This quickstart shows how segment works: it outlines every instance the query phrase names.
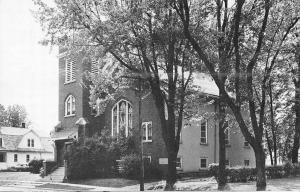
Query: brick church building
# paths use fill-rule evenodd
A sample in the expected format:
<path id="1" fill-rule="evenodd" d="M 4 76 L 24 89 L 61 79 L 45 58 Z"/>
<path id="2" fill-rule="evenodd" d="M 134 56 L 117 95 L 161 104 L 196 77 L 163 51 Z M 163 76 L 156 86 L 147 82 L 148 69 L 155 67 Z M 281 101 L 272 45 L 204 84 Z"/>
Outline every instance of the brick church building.
<path id="1" fill-rule="evenodd" d="M 83 74 L 87 71 L 93 71 L 93 65 L 84 65 L 82 56 L 78 55 L 74 56 L 70 56 L 67 51 L 61 49 L 59 55 L 59 122 L 51 133 L 51 137 L 55 144 L 55 157 L 57 162 L 62 166 L 64 161 L 64 151 L 68 143 L 73 140 L 89 137 L 98 132 L 104 129 L 109 130 L 112 136 L 118 135 L 121 131 L 127 135 L 134 132 L 139 126 L 138 119 L 139 97 L 135 91 L 128 89 L 119 94 L 115 101 L 107 106 L 104 113 L 98 116 L 95 115 L 89 104 L 89 90 L 88 83 Z M 218 162 L 218 120 L 213 116 L 206 116 L 202 118 L 193 118 L 183 126 L 177 161 L 177 167 L 178 171 L 187 172 L 192 172 L 207 169 L 209 164 Z M 151 91 L 144 93 L 141 98 L 141 115 L 143 134 L 143 155 L 152 162 L 162 166 L 166 166 L 168 162 L 166 148 L 162 137 L 159 118 Z M 243 137 L 238 127 L 229 127 L 226 131 L 226 140 L 227 166 L 234 166 L 240 165 L 244 166 L 255 166 L 255 159 L 253 150 Z M 211 98 L 195 111 L 206 113 L 212 113 L 217 112 L 217 106 L 215 101 L 218 97 L 218 90 L 215 84 L 207 77 L 199 75 L 197 82 L 203 91 L 204 98 Z"/>

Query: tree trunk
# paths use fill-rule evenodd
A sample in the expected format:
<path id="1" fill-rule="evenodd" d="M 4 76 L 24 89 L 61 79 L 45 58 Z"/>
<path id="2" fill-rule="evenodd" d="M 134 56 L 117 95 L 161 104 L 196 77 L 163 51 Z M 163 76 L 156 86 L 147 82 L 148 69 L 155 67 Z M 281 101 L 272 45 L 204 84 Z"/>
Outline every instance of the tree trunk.
<path id="1" fill-rule="evenodd" d="M 294 140 L 293 144 L 292 153 L 292 163 L 298 163 L 299 154 L 298 154 L 300 143 L 299 144 L 300 136 L 300 86 L 298 89 L 298 92 L 296 91 L 297 92 L 296 95 L 295 114 L 296 112 L 295 129 Z"/>
<path id="2" fill-rule="evenodd" d="M 296 76 L 298 76 L 292 81 L 294 81 L 295 89 L 295 113 L 296 117 L 295 122 L 295 131 L 293 147 L 292 152 L 292 162 L 294 163 L 298 163 L 298 156 L 300 135 L 300 42 L 298 42 L 297 45 L 295 53 L 296 61 L 297 61 L 298 69 L 295 75 Z"/>
<path id="3" fill-rule="evenodd" d="M 220 96 L 219 109 L 219 173 L 218 178 L 219 176 L 218 183 L 218 190 L 224 190 L 225 187 L 227 182 L 226 171 L 225 173 L 226 163 L 225 165 L 226 157 L 226 152 L 225 139 L 225 135 L 224 131 L 226 127 L 225 118 L 225 108 L 224 103 L 220 100 L 222 100 Z"/>
<path id="4" fill-rule="evenodd" d="M 270 105 L 270 110 L 271 126 L 273 142 L 274 159 L 274 164 L 276 167 L 277 163 L 277 137 L 276 133 L 277 133 L 275 129 L 276 129 L 274 118 L 273 102 L 272 87 L 272 82 L 270 79 L 269 84 L 269 89 Z"/>
<path id="5" fill-rule="evenodd" d="M 265 154 L 263 148 L 260 143 L 260 145 L 256 146 L 254 149 L 256 160 L 257 177 L 256 188 L 257 186 L 257 191 L 262 191 L 266 190 L 266 184 L 265 167 Z"/>
<path id="6" fill-rule="evenodd" d="M 265 133 L 267 141 L 268 148 L 270 157 L 271 165 L 274 165 L 273 161 L 272 150 L 271 144 L 267 130 L 265 130 Z"/>
<path id="7" fill-rule="evenodd" d="M 176 166 L 177 152 L 176 152 L 174 147 L 170 147 L 168 151 L 168 173 L 166 181 L 166 185 L 165 190 L 168 191 L 173 191 L 174 189 L 174 185 L 176 182 L 177 177 L 176 174 Z"/>

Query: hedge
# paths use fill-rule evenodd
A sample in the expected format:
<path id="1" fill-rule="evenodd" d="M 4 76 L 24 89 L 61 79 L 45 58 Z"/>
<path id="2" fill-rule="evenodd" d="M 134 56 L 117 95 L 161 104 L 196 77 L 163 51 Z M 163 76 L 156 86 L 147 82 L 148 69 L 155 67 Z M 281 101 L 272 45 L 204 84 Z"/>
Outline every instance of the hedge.
<path id="1" fill-rule="evenodd" d="M 39 174 L 41 169 L 43 166 L 43 161 L 45 160 L 31 160 L 28 165 L 29 165 L 29 170 L 30 172 L 35 174 Z"/>
<path id="2" fill-rule="evenodd" d="M 122 177 L 132 179 L 138 179 L 140 176 L 140 157 L 136 154 L 128 154 L 130 155 L 125 155 L 125 156 L 121 158 L 120 165 L 121 168 L 120 173 Z M 162 175 L 162 171 L 159 169 L 158 165 L 152 162 L 150 163 L 146 163 L 145 161 L 144 166 L 144 178 L 147 179 L 161 179 L 163 174 Z"/>
<path id="3" fill-rule="evenodd" d="M 267 166 L 265 172 L 266 170 L 266 177 L 270 179 L 280 178 L 300 175 L 300 164 L 297 164 L 287 163 L 283 165 L 273 166 Z M 227 176 L 228 182 L 240 182 L 255 181 L 256 179 L 256 168 L 240 167 L 234 167 L 230 168 L 226 168 L 225 171 Z M 214 176 L 218 182 L 218 164 L 212 164 L 209 169 L 211 176 Z"/>

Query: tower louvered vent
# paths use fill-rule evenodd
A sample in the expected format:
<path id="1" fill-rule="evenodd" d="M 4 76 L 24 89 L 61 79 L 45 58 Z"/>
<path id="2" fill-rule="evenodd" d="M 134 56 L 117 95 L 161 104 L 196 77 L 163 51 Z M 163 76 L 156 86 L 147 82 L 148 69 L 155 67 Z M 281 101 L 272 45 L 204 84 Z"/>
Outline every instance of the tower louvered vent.
<path id="1" fill-rule="evenodd" d="M 67 83 L 75 81 L 75 63 L 74 59 L 70 58 L 68 58 L 66 59 L 65 74 L 65 82 Z"/>

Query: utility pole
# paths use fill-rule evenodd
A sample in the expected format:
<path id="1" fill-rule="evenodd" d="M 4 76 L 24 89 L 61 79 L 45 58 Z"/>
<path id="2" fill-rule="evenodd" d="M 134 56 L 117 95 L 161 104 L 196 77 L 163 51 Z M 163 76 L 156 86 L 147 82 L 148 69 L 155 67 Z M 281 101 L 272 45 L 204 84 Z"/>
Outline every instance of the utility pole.
<path id="1" fill-rule="evenodd" d="M 141 90 L 141 78 L 139 75 L 138 80 L 138 85 L 139 101 L 139 108 L 138 112 L 139 125 L 140 141 L 140 171 L 140 191 L 144 191 L 144 169 L 143 152 L 143 132 L 142 127 L 141 110 L 141 103 L 142 105 L 141 98 L 142 93 Z"/>

